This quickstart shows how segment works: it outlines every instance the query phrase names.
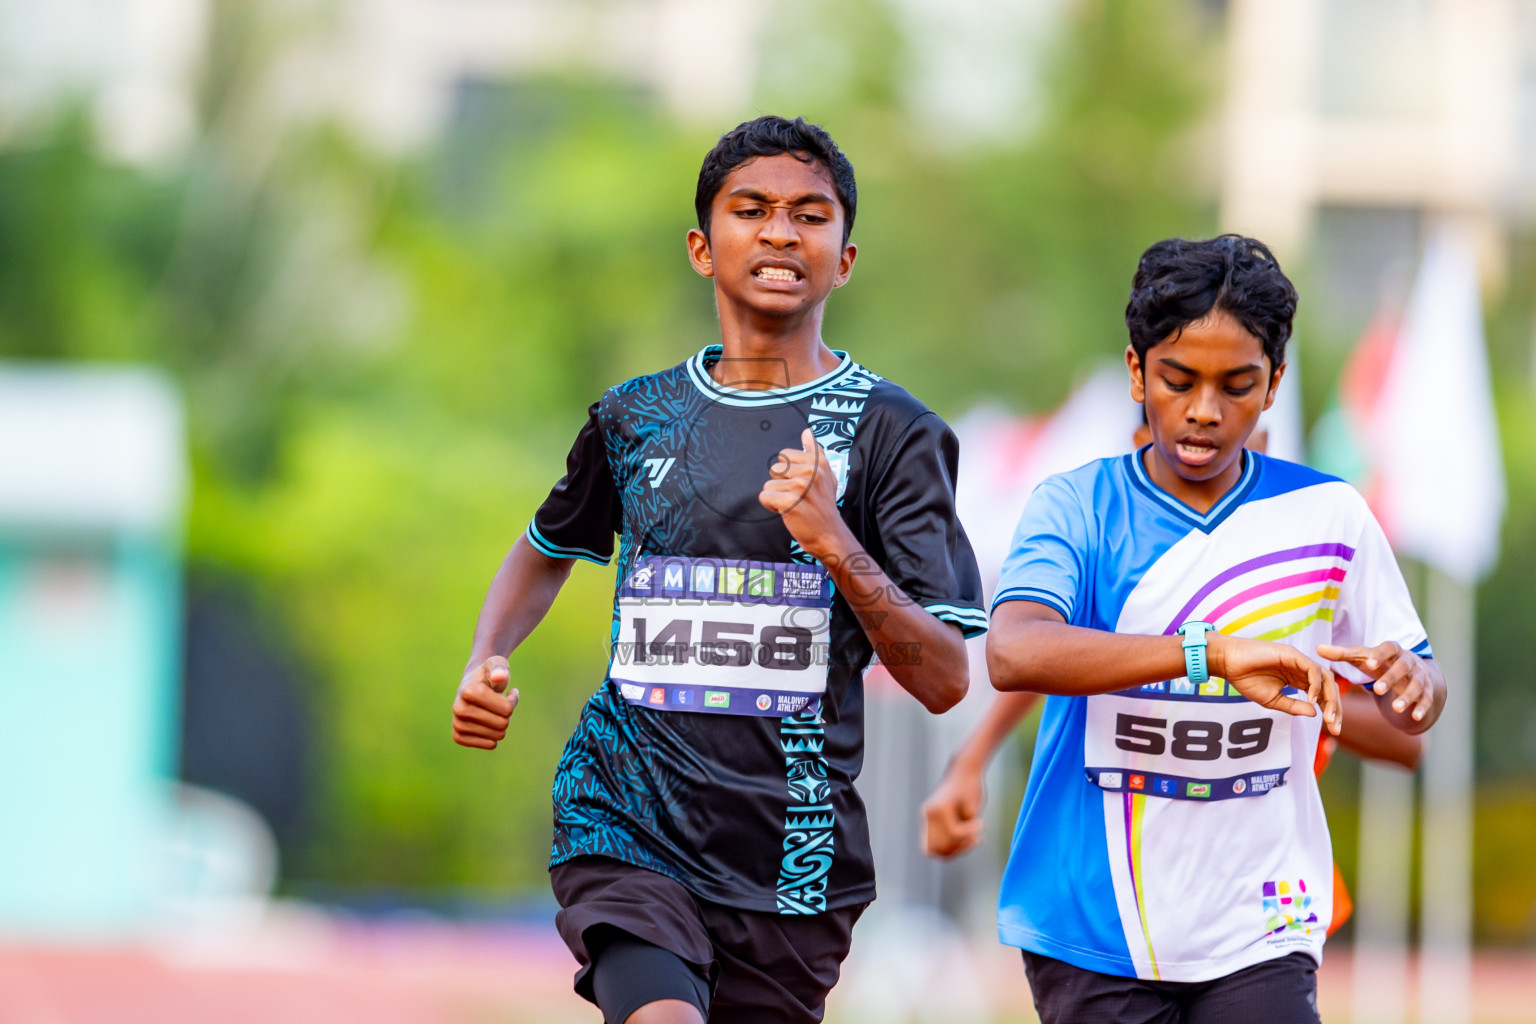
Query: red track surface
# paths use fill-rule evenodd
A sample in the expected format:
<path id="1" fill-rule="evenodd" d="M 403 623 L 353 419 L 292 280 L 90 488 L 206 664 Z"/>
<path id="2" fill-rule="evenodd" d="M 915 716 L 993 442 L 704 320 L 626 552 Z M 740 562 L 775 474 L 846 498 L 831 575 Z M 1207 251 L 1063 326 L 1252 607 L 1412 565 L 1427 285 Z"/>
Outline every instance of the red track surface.
<path id="1" fill-rule="evenodd" d="M 81 947 L 0 945 L 0 1024 L 304 1024 L 323 1021 L 327 1024 L 598 1024 L 597 1012 L 570 993 L 573 962 L 549 927 L 481 927 L 417 921 L 359 923 L 288 910 L 240 937 L 188 936 L 131 946 Z M 1536 1023 L 1536 956 L 1483 954 L 1476 965 L 1476 1007 L 1479 1024 Z M 994 945 L 978 945 L 976 955 L 1001 1020 L 1021 1023 L 1033 1019 L 1017 954 Z M 1320 996 L 1324 1021 L 1344 1022 L 1349 1004 L 1349 957 L 1341 950 L 1330 955 L 1321 977 Z M 827 1019 L 833 1024 L 848 1021 L 834 997 Z"/>

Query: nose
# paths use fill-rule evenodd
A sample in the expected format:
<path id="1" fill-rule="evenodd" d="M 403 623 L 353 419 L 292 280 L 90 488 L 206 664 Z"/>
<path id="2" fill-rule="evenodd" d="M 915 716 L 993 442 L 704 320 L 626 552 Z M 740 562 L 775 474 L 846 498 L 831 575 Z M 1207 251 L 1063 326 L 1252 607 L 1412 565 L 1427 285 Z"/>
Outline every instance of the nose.
<path id="1" fill-rule="evenodd" d="M 798 232 L 789 210 L 775 207 L 770 209 L 769 217 L 764 219 L 759 240 L 775 249 L 794 249 L 798 244 Z"/>
<path id="2" fill-rule="evenodd" d="M 1201 385 L 1194 388 L 1186 413 L 1186 418 L 1190 423 L 1205 426 L 1217 426 L 1221 420 L 1221 404 L 1217 385 Z"/>

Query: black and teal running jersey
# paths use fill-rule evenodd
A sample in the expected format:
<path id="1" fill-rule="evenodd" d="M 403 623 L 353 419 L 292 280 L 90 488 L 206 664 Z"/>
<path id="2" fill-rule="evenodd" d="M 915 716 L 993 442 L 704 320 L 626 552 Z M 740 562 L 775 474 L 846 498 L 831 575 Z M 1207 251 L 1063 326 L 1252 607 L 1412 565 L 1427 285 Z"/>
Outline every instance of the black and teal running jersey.
<path id="1" fill-rule="evenodd" d="M 835 370 L 802 386 L 757 391 L 723 387 L 709 375 L 722 350 L 713 345 L 678 367 L 618 384 L 593 405 L 568 459 L 567 471 L 526 529 L 529 542 L 544 554 L 609 563 L 619 536 L 617 579 L 609 676 L 587 704 L 559 763 L 554 786 L 555 834 L 551 866 L 585 854 L 614 858 L 673 877 L 704 899 L 747 910 L 803 914 L 865 902 L 875 894 L 865 809 L 854 788 L 863 754 L 863 673 L 874 651 L 846 599 L 757 498 L 780 449 L 800 446 L 803 429 L 811 427 L 838 479 L 839 507 L 851 532 L 907 599 L 974 636 L 986 628 L 978 568 L 954 507 L 958 444 L 951 430 L 916 398 L 843 355 Z M 909 649 L 880 653 L 886 660 L 919 655 Z"/>

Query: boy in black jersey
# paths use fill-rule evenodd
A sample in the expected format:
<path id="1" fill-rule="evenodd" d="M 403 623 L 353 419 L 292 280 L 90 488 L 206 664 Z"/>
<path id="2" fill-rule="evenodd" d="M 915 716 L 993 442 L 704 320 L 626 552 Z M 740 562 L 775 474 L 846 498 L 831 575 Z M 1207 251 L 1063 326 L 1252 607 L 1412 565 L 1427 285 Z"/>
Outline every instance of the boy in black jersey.
<path id="1" fill-rule="evenodd" d="M 911 395 L 822 343 L 824 301 L 850 277 L 857 250 L 848 240 L 857 204 L 853 168 L 822 128 L 766 116 L 728 132 L 704 160 L 695 197 L 699 226 L 686 240 L 694 269 L 714 282 L 722 338 L 678 366 L 613 386 L 591 408 L 560 480 L 511 550 L 490 587 L 454 707 L 454 740 L 492 750 L 504 736 L 518 699 L 505 658 L 541 620 L 577 558 L 608 564 L 618 534 L 618 570 L 609 674 L 587 704 L 556 770 L 551 878 L 562 909 L 556 924 L 581 965 L 576 990 L 599 1005 L 610 1024 L 717 1021 L 819 1021 L 860 912 L 875 896 L 867 823 L 854 785 L 864 746 L 862 673 L 876 650 L 897 681 L 936 714 L 964 696 L 969 673 L 963 638 L 986 629 L 978 567 L 953 507 L 958 443 L 948 427 Z"/>

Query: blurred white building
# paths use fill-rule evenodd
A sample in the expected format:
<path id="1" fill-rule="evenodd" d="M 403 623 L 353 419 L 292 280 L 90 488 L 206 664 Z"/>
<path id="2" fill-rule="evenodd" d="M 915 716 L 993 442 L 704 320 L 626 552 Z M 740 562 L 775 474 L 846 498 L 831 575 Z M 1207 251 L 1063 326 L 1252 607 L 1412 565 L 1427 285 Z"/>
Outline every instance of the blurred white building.
<path id="1" fill-rule="evenodd" d="M 835 90 L 851 61 L 825 38 L 805 40 L 797 26 L 819 24 L 839 14 L 832 0 L 793 2 L 770 22 L 763 5 L 736 0 L 254 0 L 239 15 L 241 47 L 252 47 L 268 74 L 261 86 L 258 117 L 279 124 L 335 116 L 380 152 L 401 152 L 433 140 L 452 117 L 464 82 L 511 81 L 542 73 L 589 72 L 652 92 L 678 117 L 711 125 L 756 113 L 754 98 L 813 107 Z M 83 103 L 107 152 L 135 162 L 153 163 L 183 151 L 194 138 L 200 78 L 228 70 L 207 65 L 235 58 L 236 49 L 211 47 L 213 0 L 0 0 L 0 141 L 66 102 Z M 1036 120 L 1042 99 L 1042 67 L 1064 16 L 1076 0 L 884 0 L 885 14 L 904 37 L 902 85 L 907 106 L 944 140 L 1018 136 Z"/>
<path id="2" fill-rule="evenodd" d="M 1520 0 L 1231 0 L 1222 152 L 1221 216 L 1224 227 L 1266 239 L 1283 259 L 1307 255 L 1316 271 L 1315 297 L 1329 324 L 1352 336 L 1382 300 L 1381 289 L 1404 290 L 1426 217 L 1452 215 L 1477 234 L 1484 282 L 1495 287 L 1503 276 L 1506 227 L 1536 211 L 1532 174 L 1536 158 L 1536 5 Z"/>
<path id="3" fill-rule="evenodd" d="M 451 114 L 455 89 L 466 79 L 503 79 L 569 69 L 589 69 L 654 91 L 680 116 L 705 119 L 747 104 L 757 77 L 759 5 L 733 0 L 280 0 L 251 4 L 246 44 L 269 49 L 271 80 L 263 83 L 264 107 L 275 118 L 336 115 L 381 151 L 402 151 L 430 139 Z M 73 100 L 86 104 L 104 147 L 122 157 L 147 163 L 177 152 L 193 139 L 198 82 L 210 57 L 211 0 L 0 0 L 0 132 L 13 132 L 32 116 Z"/>

